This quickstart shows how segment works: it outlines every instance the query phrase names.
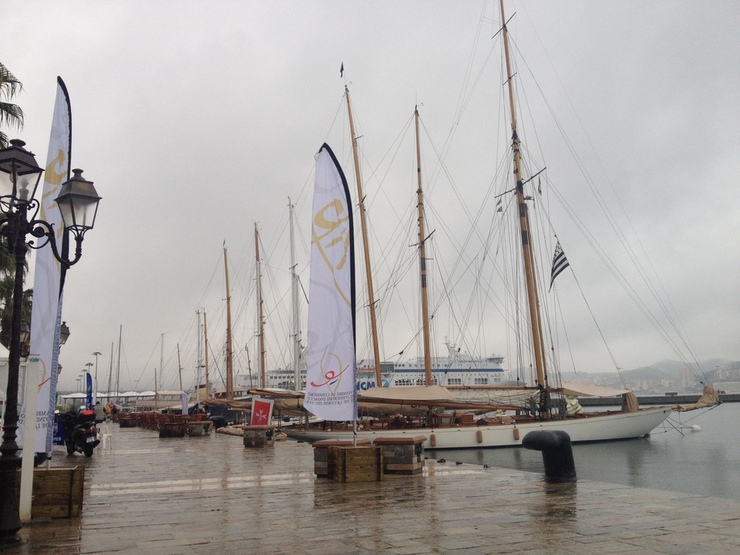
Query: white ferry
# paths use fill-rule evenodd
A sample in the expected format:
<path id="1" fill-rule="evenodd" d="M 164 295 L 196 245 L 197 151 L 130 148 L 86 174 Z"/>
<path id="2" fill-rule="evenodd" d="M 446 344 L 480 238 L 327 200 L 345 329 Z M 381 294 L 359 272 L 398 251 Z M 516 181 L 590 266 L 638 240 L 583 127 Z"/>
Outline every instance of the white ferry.
<path id="1" fill-rule="evenodd" d="M 443 357 L 432 357 L 431 364 L 433 385 L 471 387 L 505 385 L 509 379 L 508 374 L 502 366 L 504 357 L 497 355 L 486 357 L 475 357 L 463 352 L 452 343 L 447 342 L 448 355 Z M 403 362 L 381 362 L 382 387 L 416 386 L 425 384 L 425 372 L 423 356 L 414 360 Z M 377 386 L 374 366 L 372 361 L 363 360 L 357 362 L 357 390 L 366 390 Z M 267 387 L 272 388 L 294 389 L 294 373 L 292 369 L 269 370 L 266 375 Z M 305 367 L 301 369 L 302 389 L 305 388 Z"/>

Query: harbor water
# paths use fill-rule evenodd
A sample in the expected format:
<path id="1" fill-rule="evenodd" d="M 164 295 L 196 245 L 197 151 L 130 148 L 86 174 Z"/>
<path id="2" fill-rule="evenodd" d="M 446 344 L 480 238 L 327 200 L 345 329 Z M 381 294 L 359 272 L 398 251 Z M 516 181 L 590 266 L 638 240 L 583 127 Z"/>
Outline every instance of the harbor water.
<path id="1" fill-rule="evenodd" d="M 740 500 L 740 403 L 726 403 L 712 409 L 683 413 L 673 413 L 665 425 L 655 430 L 649 437 L 623 441 L 573 445 L 573 453 L 579 480 L 592 480 L 646 488 L 659 489 Z M 540 452 L 517 448 L 511 449 L 443 450 L 426 450 L 427 456 L 436 459 L 445 459 L 448 463 L 459 462 L 535 472 L 543 472 L 542 456 Z"/>

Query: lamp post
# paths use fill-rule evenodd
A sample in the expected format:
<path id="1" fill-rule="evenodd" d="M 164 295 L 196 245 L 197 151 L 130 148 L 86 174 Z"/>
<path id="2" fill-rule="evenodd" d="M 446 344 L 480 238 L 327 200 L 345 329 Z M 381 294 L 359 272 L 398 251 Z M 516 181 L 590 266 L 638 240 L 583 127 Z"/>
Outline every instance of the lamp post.
<path id="1" fill-rule="evenodd" d="M 98 356 L 102 355 L 102 353 L 97 351 L 92 353 L 93 356 L 95 356 L 95 376 L 96 386 L 97 388 L 98 370 Z"/>
<path id="2" fill-rule="evenodd" d="M 79 387 L 79 391 L 77 392 L 83 393 L 87 392 L 86 391 L 86 370 L 84 369 L 83 368 L 78 376 Z"/>
<path id="3" fill-rule="evenodd" d="M 49 245 L 55 257 L 65 270 L 80 260 L 85 232 L 93 227 L 100 199 L 92 183 L 83 179 L 81 170 L 73 170 L 74 176 L 62 185 L 59 196 L 55 200 L 60 210 L 65 229 L 72 234 L 76 245 L 74 258 L 70 259 L 61 255 L 57 246 L 54 227 L 46 221 L 36 218 L 40 205 L 34 196 L 43 171 L 38 165 L 33 154 L 23 148 L 26 143 L 13 139 L 10 146 L 0 150 L 0 211 L 6 217 L 0 224 L 0 235 L 3 245 L 15 259 L 15 271 L 10 343 L 9 347 L 6 409 L 0 453 L 0 545 L 10 545 L 20 541 L 17 533 L 21 526 L 17 493 L 17 471 L 20 461 L 16 439 L 16 431 L 18 427 L 18 392 L 21 342 L 23 287 L 26 255 L 29 248 L 39 248 Z M 40 244 L 35 244 L 33 239 L 26 241 L 27 234 L 38 239 Z"/>

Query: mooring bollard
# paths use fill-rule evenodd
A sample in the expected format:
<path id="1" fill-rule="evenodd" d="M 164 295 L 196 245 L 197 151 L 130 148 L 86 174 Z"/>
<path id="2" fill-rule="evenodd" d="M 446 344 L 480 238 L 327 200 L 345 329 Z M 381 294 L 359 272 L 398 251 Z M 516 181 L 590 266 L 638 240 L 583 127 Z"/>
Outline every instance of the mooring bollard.
<path id="1" fill-rule="evenodd" d="M 565 431 L 534 431 L 529 433 L 523 438 L 522 445 L 526 448 L 541 451 L 545 468 L 545 481 L 549 483 L 577 482 L 575 466 L 572 451 L 570 436 Z"/>

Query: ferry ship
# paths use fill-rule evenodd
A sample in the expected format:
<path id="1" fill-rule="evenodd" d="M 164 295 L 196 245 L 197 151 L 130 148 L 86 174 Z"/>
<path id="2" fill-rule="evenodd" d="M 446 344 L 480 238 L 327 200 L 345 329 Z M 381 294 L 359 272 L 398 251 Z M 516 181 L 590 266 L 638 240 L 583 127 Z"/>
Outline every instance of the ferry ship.
<path id="1" fill-rule="evenodd" d="M 451 342 L 446 342 L 448 356 L 431 357 L 432 385 L 467 387 L 476 387 L 498 385 L 506 385 L 509 379 L 508 372 L 501 366 L 505 357 L 497 355 L 485 357 L 476 357 L 463 352 Z M 381 362 L 381 387 L 416 386 L 425 384 L 425 369 L 423 356 L 414 360 L 403 362 Z M 367 390 L 378 386 L 372 361 L 363 360 L 357 362 L 357 390 Z M 267 387 L 294 390 L 294 373 L 292 369 L 269 370 L 266 375 Z M 306 367 L 301 369 L 302 389 L 305 388 Z"/>

